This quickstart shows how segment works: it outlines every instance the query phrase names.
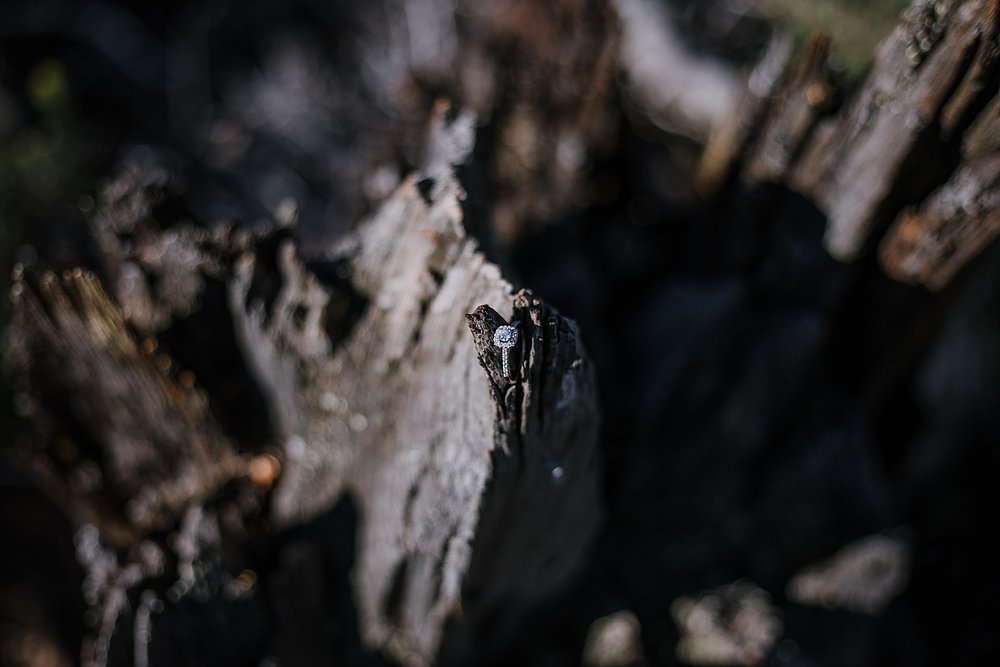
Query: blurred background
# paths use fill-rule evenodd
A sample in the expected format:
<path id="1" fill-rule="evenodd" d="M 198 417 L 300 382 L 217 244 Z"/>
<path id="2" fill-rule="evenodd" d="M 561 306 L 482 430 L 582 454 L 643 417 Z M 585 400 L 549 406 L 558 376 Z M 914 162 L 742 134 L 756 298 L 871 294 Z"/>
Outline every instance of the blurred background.
<path id="1" fill-rule="evenodd" d="M 833 260 L 823 246 L 825 215 L 808 199 L 782 185 L 734 183 L 706 190 L 698 175 L 705 145 L 739 112 L 753 75 L 779 50 L 796 63 L 820 31 L 833 37 L 828 69 L 838 91 L 829 115 L 863 83 L 879 41 L 891 33 L 907 2 L 847 0 L 495 0 L 304 0 L 258 3 L 7 0 L 0 9 L 0 284 L 6 294 L 12 265 L 66 269 L 100 264 L 88 227 L 102 185 L 126 164 L 175 173 L 155 222 L 254 225 L 296 203 L 301 253 L 319 256 L 353 229 L 421 162 L 428 117 L 441 97 L 476 112 L 476 153 L 458 174 L 467 191 L 466 226 L 514 284 L 528 287 L 578 323 L 597 366 L 603 413 L 605 524 L 583 577 L 549 605 L 526 616 L 514 642 L 482 657 L 479 665 L 983 665 L 998 659 L 998 562 L 989 538 L 997 496 L 1000 377 L 1000 257 L 994 243 L 939 292 L 894 282 L 868 254 L 848 264 Z M 0 663 L 38 666 L 75 665 L 96 623 L 84 597 L 80 526 L 20 460 L 39 449 L 9 373 L 2 384 L 3 455 L 0 467 Z M 194 611 L 202 632 L 189 629 L 189 651 L 154 664 L 393 664 L 361 643 L 350 595 L 351 516 L 337 509 L 320 522 L 278 534 L 259 533 L 237 558 L 262 581 L 290 576 L 275 554 L 292 543 L 309 543 L 324 553 L 323 614 L 315 634 L 290 631 L 266 590 L 241 607 Z M 210 397 L 222 423 L 238 423 L 249 408 L 237 398 Z M 132 653 L 106 655 L 108 665 L 134 664 Z M 7 326 L 11 305 L 3 299 L 0 324 Z"/>

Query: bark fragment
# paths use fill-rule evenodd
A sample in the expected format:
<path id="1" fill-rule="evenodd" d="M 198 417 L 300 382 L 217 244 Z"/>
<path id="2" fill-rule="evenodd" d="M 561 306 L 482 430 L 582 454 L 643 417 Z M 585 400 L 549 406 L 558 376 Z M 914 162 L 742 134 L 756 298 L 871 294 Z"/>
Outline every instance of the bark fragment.
<path id="1" fill-rule="evenodd" d="M 813 199 L 829 218 L 825 244 L 831 255 L 846 261 L 858 256 L 894 198 L 925 194 L 925 178 L 933 178 L 941 161 L 928 165 L 925 159 L 940 153 L 951 128 L 962 124 L 954 119 L 963 115 L 967 104 L 955 97 L 977 52 L 980 44 L 995 32 L 990 8 L 995 0 L 942 0 L 935 2 L 916 2 L 904 13 L 902 22 L 882 45 L 867 81 L 838 117 L 821 125 L 806 148 L 791 177 L 792 187 Z"/>
<path id="2" fill-rule="evenodd" d="M 880 246 L 880 261 L 888 274 L 900 281 L 923 284 L 933 290 L 943 289 L 960 269 L 986 249 L 1000 234 L 1000 141 L 1000 97 L 995 99 L 970 130 L 963 144 L 962 163 L 955 173 L 924 202 L 901 213 Z"/>

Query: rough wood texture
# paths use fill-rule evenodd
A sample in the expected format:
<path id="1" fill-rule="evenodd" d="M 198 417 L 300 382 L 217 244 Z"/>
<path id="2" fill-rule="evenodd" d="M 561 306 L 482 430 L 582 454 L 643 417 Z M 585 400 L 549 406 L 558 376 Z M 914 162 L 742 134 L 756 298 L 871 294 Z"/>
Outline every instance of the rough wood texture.
<path id="1" fill-rule="evenodd" d="M 704 192 L 721 194 L 720 187 L 738 174 L 743 187 L 772 182 L 801 194 L 827 218 L 824 244 L 829 254 L 842 261 L 853 260 L 874 248 L 891 222 L 896 220 L 879 246 L 880 260 L 887 273 L 900 281 L 923 284 L 935 290 L 942 289 L 961 268 L 986 248 L 997 235 L 997 151 L 993 137 L 998 131 L 996 99 L 1000 69 L 1000 22 L 996 0 L 958 0 L 934 2 L 918 0 L 904 12 L 899 26 L 883 43 L 866 81 L 833 116 L 828 115 L 838 102 L 839 87 L 826 62 L 830 46 L 825 36 L 815 38 L 780 91 L 755 96 L 751 85 L 738 113 L 717 129 L 703 156 L 699 178 Z M 766 218 L 772 214 L 773 196 L 751 202 L 754 214 Z M 767 55 L 753 74 L 767 73 L 772 89 L 780 78 Z"/>
<path id="2" fill-rule="evenodd" d="M 619 46 L 619 19 L 608 0 L 551 3 L 537 0 L 503 0 L 489 3 L 466 3 L 462 10 L 460 55 L 456 60 L 458 97 L 484 121 L 494 125 L 482 153 L 490 155 L 492 210 L 484 213 L 491 218 L 493 238 L 503 250 L 510 250 L 523 232 L 594 196 L 584 177 L 589 163 L 614 143 L 614 84 Z"/>
<path id="3" fill-rule="evenodd" d="M 994 38 L 995 0 L 943 0 L 936 2 L 916 1 L 904 14 L 902 22 L 881 47 L 868 80 L 838 117 L 820 126 L 801 157 L 791 178 L 792 187 L 813 199 L 827 215 L 829 220 L 825 242 L 831 255 L 846 261 L 859 255 L 884 212 L 882 208 L 909 188 L 920 192 L 920 177 L 932 175 L 940 163 L 929 165 L 923 160 L 936 152 L 933 145 L 949 135 L 952 127 L 960 127 L 971 98 L 968 94 L 960 100 L 954 96 L 975 57 L 985 58 L 990 49 L 980 50 L 980 45 Z"/>
<path id="4" fill-rule="evenodd" d="M 245 467 L 211 415 L 204 392 L 195 389 L 190 373 L 172 373 L 170 358 L 157 354 L 151 340 L 140 346 L 129 332 L 122 311 L 108 298 L 95 274 L 79 270 L 65 273 L 61 281 L 51 273 L 44 273 L 34 285 L 17 270 L 13 289 L 14 321 L 10 351 L 23 386 L 23 414 L 31 418 L 37 441 L 52 448 L 33 457 L 38 468 L 66 499 L 73 499 L 82 519 L 102 519 L 109 535 L 121 543 L 129 532 L 140 533 L 172 526 L 187 506 L 213 493 L 222 482 L 244 472 Z M 113 498 L 123 503 L 126 517 L 106 516 L 103 510 Z M 58 423 L 79 425 L 71 435 L 60 431 Z M 102 462 L 99 470 L 93 463 L 84 465 L 88 459 Z M 62 414 L 49 414 L 56 407 Z"/>
<path id="5" fill-rule="evenodd" d="M 169 189 L 170 171 L 140 160 L 106 187 L 92 225 L 109 281 L 126 308 L 113 304 L 93 274 L 76 270 L 60 281 L 46 273 L 35 288 L 20 280 L 15 295 L 15 356 L 30 389 L 57 391 L 37 398 L 42 406 L 58 410 L 66 399 L 73 421 L 84 425 L 94 461 L 107 463 L 105 493 L 121 493 L 128 502 L 123 544 L 133 543 L 153 529 L 171 530 L 185 512 L 206 502 L 230 478 L 247 474 L 258 490 L 268 490 L 282 471 L 268 500 L 272 523 L 278 530 L 309 521 L 349 494 L 361 515 L 353 582 L 364 641 L 406 665 L 433 664 L 448 622 L 457 628 L 449 650 L 458 658 L 508 634 L 522 613 L 568 582 L 594 534 L 601 514 L 596 384 L 576 326 L 526 291 L 515 294 L 496 266 L 487 261 L 463 228 L 463 189 L 452 172 L 474 149 L 475 118 L 440 105 L 434 118 L 422 173 L 408 177 L 375 215 L 335 249 L 304 262 L 287 231 L 295 212 L 249 233 L 222 224 L 211 231 L 184 224 L 161 230 L 150 212 Z M 275 455 L 243 459 L 213 417 L 193 375 L 165 355 L 153 356 L 157 335 L 175 336 L 185 320 L 215 316 L 201 307 L 216 284 L 235 344 L 263 402 Z M 121 564 L 136 571 L 94 602 L 102 620 L 95 637 L 106 649 L 119 615 L 129 609 L 124 593 L 149 583 L 162 569 Z M 503 378 L 492 332 L 509 317 L 521 320 L 521 344 L 512 351 L 512 377 Z M 243 501 L 234 511 L 250 514 L 257 505 Z M 140 346 L 128 330 L 146 335 Z M 59 434 L 39 431 L 39 442 Z M 220 583 L 207 597 L 227 591 Z M 205 549 L 222 550 L 218 538 Z"/>
<path id="6" fill-rule="evenodd" d="M 514 297 L 512 320 L 521 321 L 522 344 L 511 362 L 516 370 L 514 382 L 504 381 L 498 351 L 492 344 L 492 332 L 503 319 L 486 304 L 467 316 L 480 362 L 490 379 L 495 409 L 495 442 L 492 458 L 492 476 L 480 510 L 479 527 L 466 584 L 468 606 L 464 611 L 469 620 L 458 652 L 471 654 L 475 646 L 501 646 L 515 630 L 516 616 L 495 613 L 500 609 L 528 608 L 560 588 L 584 560 L 583 546 L 594 537 L 602 512 L 598 489 L 601 466 L 599 451 L 599 418 L 595 379 L 575 325 L 524 289 Z"/>
<path id="7" fill-rule="evenodd" d="M 779 94 L 776 104 L 769 110 L 759 137 L 744 160 L 743 180 L 750 183 L 783 183 L 803 146 L 823 113 L 833 106 L 838 89 L 827 63 L 830 49 L 830 38 L 820 35 L 814 38 L 791 80 L 787 82 Z"/>
<path id="8" fill-rule="evenodd" d="M 716 193 L 727 181 L 734 171 L 739 168 L 750 144 L 757 136 L 769 110 L 776 100 L 783 73 L 787 68 L 791 54 L 792 40 L 782 33 L 776 33 L 770 40 L 766 49 L 750 75 L 738 104 L 733 107 L 725 119 L 714 127 L 701 159 L 697 176 L 698 189 L 706 194 Z"/>
<path id="9" fill-rule="evenodd" d="M 921 283 L 935 290 L 942 289 L 962 267 L 984 250 L 1000 233 L 1000 97 L 997 97 L 980 117 L 963 142 L 962 164 L 947 182 L 918 207 L 905 210 L 892 227 L 880 246 L 880 260 L 887 273 L 900 281 Z"/>
<path id="10" fill-rule="evenodd" d="M 505 320 L 480 307 L 470 321 L 474 337 L 466 332 L 466 313 L 483 304 L 494 304 L 509 314 L 514 296 L 496 266 L 486 262 L 462 228 L 461 187 L 451 174 L 431 165 L 435 178 L 410 177 L 335 261 L 349 260 L 351 284 L 370 304 L 345 341 L 330 354 L 323 343 L 303 347 L 266 333 L 259 319 L 238 321 L 247 354 L 260 358 L 256 375 L 288 383 L 267 393 L 291 398 L 285 423 L 286 466 L 274 498 L 275 518 L 285 522 L 313 515 L 347 490 L 356 498 L 363 519 L 356 572 L 357 593 L 364 637 L 410 665 L 432 663 L 447 619 L 459 614 L 474 619 L 496 611 L 499 600 L 536 599 L 566 580 L 595 527 L 598 515 L 594 379 L 574 326 L 523 293 L 515 303 L 526 343 L 514 382 L 501 378 L 499 351 L 491 345 L 492 330 Z M 295 295 L 322 288 L 297 286 L 309 282 L 287 250 L 289 298 L 277 297 L 283 309 L 303 305 Z M 245 294 L 252 277 L 246 262 L 231 287 L 238 298 Z M 468 115 L 451 121 L 455 132 L 467 132 Z M 487 369 L 485 381 L 475 358 Z M 463 587 L 475 592 L 463 599 Z M 516 572 L 499 569 L 516 564 Z"/>

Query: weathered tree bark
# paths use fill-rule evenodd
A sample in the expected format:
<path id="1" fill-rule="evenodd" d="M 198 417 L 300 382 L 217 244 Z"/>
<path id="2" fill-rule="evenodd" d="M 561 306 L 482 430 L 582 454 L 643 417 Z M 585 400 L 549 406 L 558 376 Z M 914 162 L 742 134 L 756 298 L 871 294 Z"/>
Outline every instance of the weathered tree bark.
<path id="1" fill-rule="evenodd" d="M 183 158 L 212 174 L 200 188 L 163 154 L 140 147 L 100 191 L 90 217 L 94 259 L 64 273 L 26 265 L 16 271 L 9 357 L 15 372 L 14 405 L 33 431 L 20 451 L 39 484 L 75 522 L 88 634 L 81 656 L 85 665 L 248 664 L 272 657 L 281 664 L 475 664 L 531 647 L 540 635 L 571 661 L 592 619 L 625 606 L 629 660 L 677 645 L 669 601 L 719 577 L 748 574 L 775 594 L 798 570 L 862 531 L 874 534 L 898 518 L 886 457 L 917 497 L 944 451 L 956 425 L 975 433 L 990 375 L 966 383 L 966 366 L 944 372 L 956 348 L 978 347 L 964 363 L 987 367 L 995 270 L 974 273 L 987 289 L 962 301 L 891 283 L 873 262 L 844 263 L 876 249 L 889 276 L 940 290 L 1000 234 L 996 2 L 982 0 L 917 1 L 883 47 L 868 79 L 847 99 L 827 60 L 832 45 L 818 36 L 798 64 L 789 64 L 790 42 L 776 36 L 753 74 L 738 112 L 717 128 L 698 177 L 709 206 L 681 199 L 660 184 L 661 147 L 618 118 L 611 90 L 619 47 L 618 23 L 605 0 L 550 4 L 517 0 L 496 5 L 426 1 L 367 5 L 362 24 L 405 19 L 406 29 L 365 44 L 329 78 L 324 61 L 292 46 L 259 77 L 251 66 Z M 742 584 L 682 604 L 677 629 L 710 638 L 725 629 L 742 661 L 764 660 L 781 636 L 769 601 L 761 625 L 701 617 L 721 600 L 737 610 L 760 596 Z M 566 308 L 576 307 L 602 359 L 611 466 L 602 481 L 597 382 L 576 325 L 529 290 L 517 290 L 491 258 L 496 249 L 518 270 L 564 290 Z M 294 203 L 255 187 L 287 169 L 271 152 L 248 167 L 249 145 L 291 146 L 309 156 L 311 177 L 340 194 Z M 909 556 L 888 572 L 853 566 L 828 578 L 836 589 L 870 593 L 865 609 L 892 603 L 909 569 Z M 593 580 L 573 621 L 534 623 L 595 553 Z M 619 131 L 623 140 L 613 164 L 595 166 L 612 199 L 562 218 L 595 196 L 585 175 L 606 139 Z M 344 231 L 364 173 L 376 159 L 388 160 L 366 196 L 377 210 L 351 234 Z M 221 207 L 256 223 L 211 222 L 212 194 L 229 177 L 241 203 Z M 429 128 L 415 129 L 439 90 L 454 92 L 484 125 L 440 102 Z M 520 322 L 508 372 L 493 336 L 499 326 Z M 965 312 L 940 348 L 930 342 L 955 301 Z M 587 549 L 604 514 L 601 480 L 609 489 L 609 528 L 599 549 Z M 931 429 L 908 423 L 885 444 L 880 438 L 926 405 Z M 353 65 L 384 57 L 351 96 Z M 633 40 L 653 4 L 628 2 Z M 387 159 L 374 137 L 398 114 Z M 293 123 L 273 101 L 297 96 Z M 398 182 L 395 165 L 404 158 L 417 172 Z M 833 601 L 825 584 L 801 600 Z M 354 137 L 349 129 L 371 115 L 372 127 Z M 640 85 L 656 87 L 656 58 Z M 557 223 L 538 236 L 534 222 Z"/>
<path id="2" fill-rule="evenodd" d="M 1000 100 L 997 96 L 978 119 L 963 141 L 961 164 L 946 182 L 918 207 L 903 210 L 881 244 L 880 259 L 888 274 L 899 280 L 922 283 L 935 290 L 942 289 L 962 267 L 988 247 L 1000 233 Z"/>
<path id="3" fill-rule="evenodd" d="M 791 56 L 792 43 L 788 36 L 778 33 L 771 38 L 763 54 L 749 76 L 741 98 L 724 119 L 713 127 L 711 136 L 703 152 L 697 176 L 697 182 L 700 190 L 706 193 L 718 192 L 740 166 L 751 143 L 756 136 L 771 106 L 779 96 L 779 84 Z"/>
<path id="4" fill-rule="evenodd" d="M 122 308 L 108 297 L 95 274 L 77 269 L 62 278 L 16 276 L 13 356 L 30 403 L 38 450 L 33 457 L 55 491 L 69 498 L 81 466 L 99 470 L 78 520 L 97 522 L 104 540 L 129 547 L 151 538 L 150 531 L 173 531 L 195 508 L 216 507 L 190 521 L 215 527 L 215 513 L 250 515 L 266 502 L 275 529 L 307 521 L 350 494 L 361 514 L 354 582 L 363 639 L 405 665 L 433 664 L 448 622 L 460 628 L 450 650 L 455 658 L 509 633 L 518 615 L 566 584 L 580 564 L 600 518 L 597 402 L 594 374 L 574 325 L 527 291 L 515 292 L 463 230 L 463 189 L 451 171 L 471 154 L 476 124 L 470 113 L 453 114 L 441 106 L 431 131 L 423 173 L 409 177 L 357 233 L 324 256 L 303 263 L 285 229 L 294 222 L 292 210 L 274 226 L 250 234 L 223 226 L 213 232 L 189 226 L 157 230 L 149 211 L 170 190 L 167 172 L 130 168 L 106 189 L 93 224 L 105 270 Z M 198 314 L 212 284 L 222 285 L 234 340 L 266 407 L 273 444 L 255 451 L 226 433 L 210 413 L 211 398 L 190 372 L 156 349 L 155 336 Z M 179 564 L 226 546 L 214 528 L 185 554 L 156 538 L 140 560 L 120 564 L 133 575 L 101 578 L 103 589 L 91 599 L 101 619 L 87 664 L 106 663 L 120 613 L 141 614 L 126 599 L 143 587 L 143 621 L 156 633 L 157 605 L 177 603 L 193 585 L 173 586 L 174 597 L 151 579 L 162 575 L 164 554 L 173 552 Z M 507 316 L 520 321 L 521 343 L 511 350 L 511 374 L 505 378 L 492 336 Z M 62 427 L 87 440 L 60 471 L 51 470 Z M 243 501 L 218 502 L 223 483 L 241 478 Z M 98 509 L 121 499 L 126 512 L 103 520 Z M 87 562 L 106 562 L 102 547 L 91 546 Z M 228 591 L 223 572 L 208 597 Z"/>
<path id="5" fill-rule="evenodd" d="M 491 345 L 492 331 L 505 320 L 479 304 L 495 303 L 508 313 L 513 295 L 496 266 L 486 262 L 462 229 L 461 188 L 442 161 L 425 166 L 426 177 L 409 177 L 375 217 L 362 226 L 352 246 L 331 261 L 348 261 L 351 286 L 370 304 L 343 343 L 334 351 L 324 344 L 298 345 L 296 329 L 266 328 L 260 318 L 237 315 L 238 336 L 262 386 L 279 381 L 265 392 L 289 411 L 281 427 L 286 444 L 285 473 L 274 495 L 275 518 L 282 523 L 314 514 L 347 489 L 357 500 L 363 518 L 356 576 L 362 624 L 368 642 L 387 646 L 395 657 L 413 665 L 432 662 L 445 622 L 458 612 L 469 618 L 496 611 L 499 600 L 527 602 L 560 584 L 573 571 L 598 519 L 596 447 L 597 437 L 595 382 L 574 327 L 526 293 L 514 301 L 515 317 L 521 319 L 525 344 L 512 382 L 500 376 L 500 351 Z M 287 246 L 278 257 L 290 279 L 278 297 L 272 319 L 291 321 L 291 311 L 304 306 L 306 326 L 319 324 L 307 311 L 323 304 L 324 296 L 307 303 L 301 296 L 315 289 Z M 446 145 L 460 144 L 458 154 L 431 152 L 455 164 L 464 160 L 472 143 L 452 136 L 470 137 L 472 118 L 459 116 Z M 252 278 L 247 257 L 231 286 L 233 312 L 241 313 Z M 462 588 L 471 567 L 475 594 L 462 600 Z M 476 367 L 476 355 L 487 372 L 486 383 Z M 467 336 L 465 315 L 469 310 L 473 336 Z M 316 329 L 306 339 L 323 340 Z"/>
<path id="6" fill-rule="evenodd" d="M 14 324 L 10 352 L 32 394 L 23 414 L 31 417 L 40 443 L 52 447 L 34 462 L 50 484 L 56 484 L 56 468 L 63 468 L 67 478 L 59 490 L 67 506 L 81 508 L 79 519 L 95 521 L 100 506 L 120 501 L 126 514 L 104 522 L 113 541 L 123 544 L 150 530 L 170 528 L 189 504 L 205 498 L 226 480 L 245 471 L 233 447 L 212 418 L 203 392 L 196 391 L 189 373 L 169 374 L 171 361 L 147 345 L 145 349 L 130 335 L 123 311 L 108 298 L 95 274 L 77 269 L 59 278 L 47 272 L 32 286 L 19 274 L 13 290 Z M 92 466 L 94 458 L 102 463 L 99 470 Z"/>
<path id="7" fill-rule="evenodd" d="M 993 40 L 995 12 L 989 12 L 993 0 L 958 1 L 946 2 L 917 2 L 905 13 L 903 21 L 883 44 L 866 83 L 846 106 L 843 114 L 817 130 L 799 162 L 792 179 L 792 186 L 813 198 L 830 218 L 825 241 L 829 252 L 842 260 L 857 257 L 880 222 L 884 223 L 885 209 L 901 196 L 925 195 L 927 185 L 919 180 L 936 178 L 937 164 L 928 164 L 927 158 L 944 152 L 945 144 L 954 132 L 967 126 L 966 113 L 977 114 L 981 106 L 974 97 L 958 100 L 953 95 L 972 64 L 969 57 L 977 51 L 979 44 Z M 964 107 L 947 116 L 943 114 L 953 100 L 962 102 Z"/>
<path id="8" fill-rule="evenodd" d="M 854 259 L 871 249 L 897 215 L 901 216 L 882 245 L 881 258 L 888 273 L 902 280 L 919 282 L 940 290 L 959 268 L 981 252 L 995 236 L 995 149 L 990 138 L 996 132 L 995 111 L 984 110 L 998 90 L 998 10 L 994 0 L 958 0 L 938 2 L 914 1 L 891 36 L 882 45 L 868 78 L 835 115 L 825 114 L 839 92 L 825 61 L 826 39 L 815 40 L 800 65 L 761 117 L 759 96 L 750 88 L 743 115 L 726 123 L 731 129 L 720 128 L 702 163 L 703 181 L 710 189 L 721 184 L 719 173 L 736 172 L 745 183 L 780 183 L 818 205 L 828 220 L 824 242 L 831 255 L 843 261 Z M 904 205 L 922 203 L 899 214 Z"/>
<path id="9" fill-rule="evenodd" d="M 460 55 L 455 59 L 457 96 L 492 128 L 482 152 L 489 156 L 491 206 L 481 212 L 488 223 L 489 239 L 508 252 L 523 234 L 568 208 L 588 201 L 593 197 L 583 176 L 595 157 L 607 152 L 614 142 L 614 84 L 620 40 L 618 17 L 609 0 L 587 0 L 571 3 L 504 0 L 491 3 L 468 3 L 462 11 Z"/>
<path id="10" fill-rule="evenodd" d="M 761 183 L 768 182 L 784 184 L 791 168 L 799 156 L 799 152 L 808 140 L 822 114 L 833 105 L 838 90 L 827 64 L 830 47 L 830 40 L 822 35 L 814 38 L 793 77 L 778 94 L 774 104 L 765 118 L 751 152 L 743 158 L 743 179 L 749 183 Z"/>

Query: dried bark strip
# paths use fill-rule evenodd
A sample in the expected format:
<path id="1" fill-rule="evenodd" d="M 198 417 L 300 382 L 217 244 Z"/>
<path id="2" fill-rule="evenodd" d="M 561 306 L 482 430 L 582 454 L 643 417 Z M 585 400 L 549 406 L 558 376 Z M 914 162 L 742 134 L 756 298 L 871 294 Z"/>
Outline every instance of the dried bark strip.
<path id="1" fill-rule="evenodd" d="M 837 86 L 828 65 L 830 39 L 822 34 L 814 37 L 793 78 L 787 82 L 778 96 L 777 102 L 767 114 L 758 138 L 744 162 L 743 181 L 750 183 L 783 183 L 800 150 L 823 113 L 831 108 L 837 93 Z"/>
<path id="2" fill-rule="evenodd" d="M 899 217 L 880 246 L 880 260 L 886 272 L 900 281 L 923 284 L 933 290 L 941 290 L 962 267 L 978 255 L 1000 235 L 1000 121 L 1000 96 L 981 116 L 964 141 L 962 164 L 949 180 L 918 207 L 906 210 Z"/>
<path id="3" fill-rule="evenodd" d="M 620 40 L 619 18 L 608 0 L 585 0 L 569 3 L 502 1 L 493 3 L 468 3 L 461 9 L 461 33 L 469 37 L 461 40 L 455 75 L 458 97 L 482 119 L 494 125 L 483 154 L 490 156 L 491 210 L 481 212 L 489 220 L 488 233 L 501 249 L 508 251 L 531 226 L 558 216 L 559 212 L 593 196 L 585 177 L 587 164 L 613 144 L 615 77 Z"/>
<path id="4" fill-rule="evenodd" d="M 127 329 L 125 315 L 109 298 L 94 274 L 77 269 L 61 277 L 46 272 L 32 285 L 18 269 L 12 294 L 14 323 L 9 351 L 24 397 L 30 401 L 30 413 L 39 450 L 35 455 L 53 462 L 41 468 L 65 479 L 58 485 L 84 505 L 101 504 L 111 496 L 124 502 L 128 522 L 141 531 L 170 527 L 189 503 L 212 493 L 222 481 L 244 472 L 244 466 L 210 414 L 205 396 L 185 377 L 172 374 L 170 358 L 142 350 Z M 77 468 L 87 454 L 80 449 L 97 445 L 104 470 L 85 477 Z M 79 428 L 71 435 L 84 441 L 72 442 L 53 425 L 61 422 L 49 413 L 55 408 Z M 92 518 L 100 513 L 95 509 L 84 513 Z"/>
<path id="5" fill-rule="evenodd" d="M 989 53 L 979 48 L 994 33 L 994 0 L 942 0 L 935 2 L 916 1 L 904 14 L 903 20 L 881 48 L 868 80 L 839 116 L 818 128 L 793 172 L 791 186 L 814 199 L 829 218 L 825 244 L 832 255 L 842 260 L 852 259 L 862 251 L 881 214 L 884 203 L 909 185 L 900 181 L 909 174 L 909 167 L 927 153 L 925 141 L 942 142 L 952 126 L 960 126 L 968 95 L 955 96 L 978 54 L 983 58 Z M 940 126 L 945 135 L 929 135 Z"/>
<path id="6" fill-rule="evenodd" d="M 728 116 L 714 127 L 701 159 L 696 180 L 698 189 L 706 195 L 719 191 L 741 164 L 750 145 L 760 132 L 760 128 L 775 102 L 782 76 L 788 65 L 792 47 L 792 39 L 781 33 L 776 33 L 771 39 L 764 53 L 751 73 L 739 103 L 735 105 Z"/>

